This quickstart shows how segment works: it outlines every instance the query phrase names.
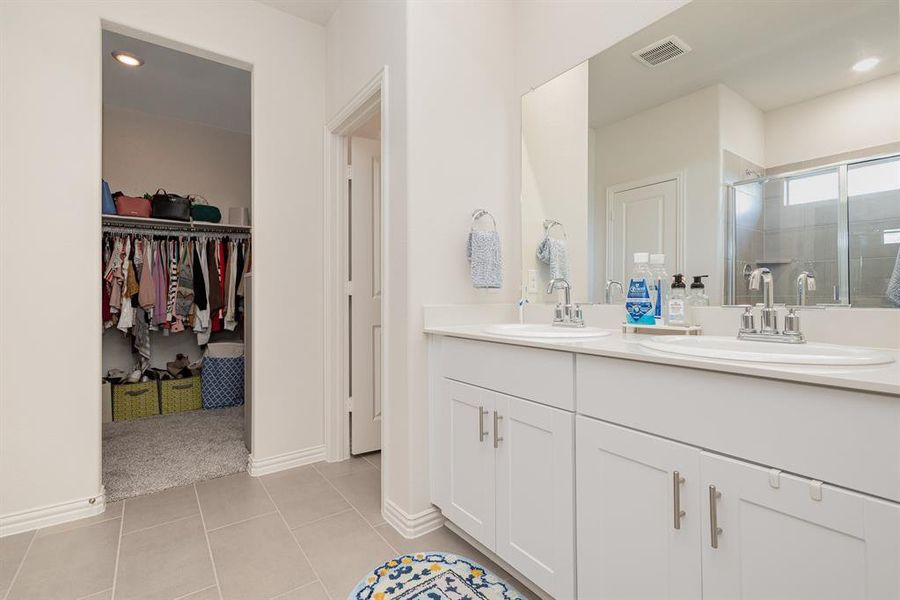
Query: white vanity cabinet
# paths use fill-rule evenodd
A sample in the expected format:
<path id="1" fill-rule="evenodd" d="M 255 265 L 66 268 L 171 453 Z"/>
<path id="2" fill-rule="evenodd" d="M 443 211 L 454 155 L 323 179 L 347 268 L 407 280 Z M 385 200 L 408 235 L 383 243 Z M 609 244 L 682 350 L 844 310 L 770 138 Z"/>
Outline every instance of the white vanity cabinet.
<path id="1" fill-rule="evenodd" d="M 726 457 L 704 452 L 701 457 L 703 506 L 706 516 L 703 520 L 703 596 L 710 599 L 763 598 L 801 600 L 900 599 L 900 505 Z M 711 532 L 714 526 L 722 530 L 717 536 Z"/>
<path id="2" fill-rule="evenodd" d="M 900 598 L 900 505 L 705 451 L 662 438 L 579 416 L 576 428 L 578 565 L 578 597 L 586 600 L 658 598 L 834 600 Z"/>
<path id="3" fill-rule="evenodd" d="M 578 597 L 587 600 L 640 600 L 652 598 L 695 599 L 701 596 L 701 539 L 700 451 L 694 448 L 578 415 L 576 419 L 576 460 Z"/>
<path id="4" fill-rule="evenodd" d="M 540 375 L 540 370 L 519 377 L 499 378 L 491 384 L 490 364 L 479 363 L 476 375 L 468 374 L 469 346 L 452 341 L 442 349 L 448 365 L 463 365 L 463 370 L 445 369 L 433 383 L 431 430 L 432 498 L 448 519 L 540 587 L 560 600 L 575 598 L 574 485 L 574 413 L 505 393 L 508 381 L 522 381 Z M 564 371 L 569 380 L 557 402 L 572 402 L 572 365 L 570 361 Z M 547 352 L 549 363 L 573 358 L 564 354 Z M 553 386 L 553 367 L 545 389 L 551 393 L 560 389 Z M 500 390 L 471 385 L 473 379 L 483 386 L 491 386 Z M 451 372 L 463 381 L 442 376 Z"/>

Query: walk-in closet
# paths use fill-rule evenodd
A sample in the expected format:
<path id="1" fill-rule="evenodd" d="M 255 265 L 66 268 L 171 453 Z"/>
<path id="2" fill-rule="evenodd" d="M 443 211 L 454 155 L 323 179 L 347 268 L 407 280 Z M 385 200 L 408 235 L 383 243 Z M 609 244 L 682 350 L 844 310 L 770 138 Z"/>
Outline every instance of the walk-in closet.
<path id="1" fill-rule="evenodd" d="M 250 127 L 251 76 L 247 70 L 110 31 L 103 32 L 102 236 L 98 243 L 102 268 L 102 474 L 107 502 L 137 496 L 246 470 L 249 451 L 249 331 L 252 318 L 251 134 Z"/>

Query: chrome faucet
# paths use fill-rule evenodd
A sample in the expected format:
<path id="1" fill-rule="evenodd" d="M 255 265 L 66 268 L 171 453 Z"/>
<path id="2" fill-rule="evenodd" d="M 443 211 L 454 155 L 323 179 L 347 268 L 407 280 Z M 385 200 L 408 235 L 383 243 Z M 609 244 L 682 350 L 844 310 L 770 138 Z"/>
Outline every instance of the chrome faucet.
<path id="1" fill-rule="evenodd" d="M 762 283 L 763 299 L 760 317 L 761 325 L 758 331 L 754 326 L 753 306 L 745 306 L 745 311 L 741 316 L 741 326 L 738 333 L 738 339 L 745 340 L 764 341 L 790 343 L 804 343 L 805 339 L 800 329 L 799 315 L 794 311 L 802 307 L 802 303 L 805 299 L 805 292 L 799 301 L 801 306 L 789 307 L 789 312 L 785 319 L 785 328 L 783 332 L 778 330 L 777 319 L 777 310 L 774 303 L 774 285 L 770 268 L 760 267 L 751 272 L 749 276 L 749 290 L 759 290 Z M 804 272 L 798 279 L 798 294 L 802 280 L 807 286 L 812 281 L 811 289 L 815 289 L 814 278 L 808 273 Z"/>
<path id="2" fill-rule="evenodd" d="M 571 284 L 564 278 L 553 278 L 549 283 L 546 291 L 548 295 L 560 288 L 564 290 L 564 303 L 557 303 L 554 315 L 553 326 L 568 327 L 585 327 L 584 323 L 583 314 L 581 306 L 577 304 L 573 307 L 571 300 Z"/>
<path id="3" fill-rule="evenodd" d="M 620 293 L 624 296 L 624 288 L 622 283 L 618 281 L 614 280 L 607 280 L 605 288 L 605 298 L 606 304 L 611 304 L 611 290 L 613 286 L 618 286 Z"/>
<path id="4" fill-rule="evenodd" d="M 760 327 L 759 334 L 778 334 L 777 321 L 777 311 L 774 307 L 774 287 L 773 280 L 770 269 L 764 267 L 760 267 L 751 272 L 749 280 L 749 289 L 755 291 L 760 290 L 760 282 L 762 282 L 763 294 L 763 307 L 761 310 Z"/>
<path id="5" fill-rule="evenodd" d="M 797 291 L 797 306 L 805 306 L 807 303 L 807 291 L 816 291 L 816 280 L 814 274 L 807 271 L 803 271 L 798 276 L 796 281 Z"/>

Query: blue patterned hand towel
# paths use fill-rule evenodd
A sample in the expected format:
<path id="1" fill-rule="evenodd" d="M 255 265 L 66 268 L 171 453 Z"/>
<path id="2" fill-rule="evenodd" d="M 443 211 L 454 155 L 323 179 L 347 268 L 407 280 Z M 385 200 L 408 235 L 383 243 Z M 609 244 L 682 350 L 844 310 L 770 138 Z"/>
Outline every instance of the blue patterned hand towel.
<path id="1" fill-rule="evenodd" d="M 472 230 L 469 234 L 467 253 L 470 265 L 472 283 L 475 288 L 502 288 L 502 267 L 501 244 L 499 233 L 495 231 Z"/>
<path id="2" fill-rule="evenodd" d="M 558 239 L 545 237 L 539 245 L 536 254 L 538 259 L 550 266 L 550 279 L 556 279 L 560 278 L 568 280 L 569 274 L 568 245 L 566 239 Z"/>

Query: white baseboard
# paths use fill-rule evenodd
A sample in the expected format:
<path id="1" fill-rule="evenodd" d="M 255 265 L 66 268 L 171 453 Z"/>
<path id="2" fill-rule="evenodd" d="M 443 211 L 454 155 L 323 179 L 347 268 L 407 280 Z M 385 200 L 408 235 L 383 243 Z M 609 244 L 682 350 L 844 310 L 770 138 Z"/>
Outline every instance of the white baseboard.
<path id="1" fill-rule="evenodd" d="M 105 491 L 101 488 L 99 495 L 43 507 L 0 516 L 0 538 L 32 530 L 51 526 L 101 514 L 105 511 Z"/>
<path id="2" fill-rule="evenodd" d="M 261 459 L 257 459 L 251 455 L 249 460 L 248 471 L 251 476 L 257 477 L 297 467 L 322 461 L 325 459 L 325 446 L 322 445 Z"/>
<path id="3" fill-rule="evenodd" d="M 408 514 L 387 497 L 384 501 L 382 513 L 386 521 L 405 538 L 412 539 L 441 528 L 444 523 L 444 517 L 438 508 L 433 506 L 416 514 Z"/>

